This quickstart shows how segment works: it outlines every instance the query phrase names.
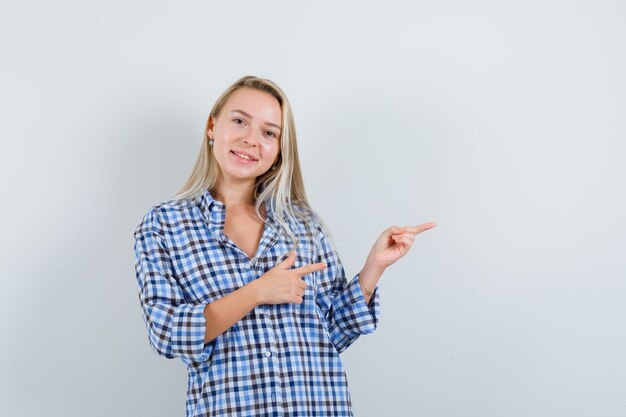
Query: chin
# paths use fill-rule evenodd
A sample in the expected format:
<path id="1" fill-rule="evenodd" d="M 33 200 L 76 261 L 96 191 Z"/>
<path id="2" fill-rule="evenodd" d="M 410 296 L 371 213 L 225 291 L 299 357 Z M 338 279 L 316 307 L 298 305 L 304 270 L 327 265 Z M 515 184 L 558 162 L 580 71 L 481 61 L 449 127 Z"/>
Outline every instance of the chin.
<path id="1" fill-rule="evenodd" d="M 253 180 L 257 178 L 258 176 L 264 174 L 261 172 L 252 172 L 252 171 L 245 173 L 240 172 L 242 171 L 236 170 L 235 171 L 229 170 L 222 170 L 222 173 L 233 179 L 242 180 Z"/>

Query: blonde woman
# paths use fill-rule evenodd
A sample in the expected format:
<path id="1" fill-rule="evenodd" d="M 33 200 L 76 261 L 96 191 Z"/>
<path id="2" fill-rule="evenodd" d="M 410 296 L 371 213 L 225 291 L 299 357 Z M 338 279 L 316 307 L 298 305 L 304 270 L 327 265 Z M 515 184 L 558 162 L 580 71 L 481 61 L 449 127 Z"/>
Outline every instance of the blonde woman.
<path id="1" fill-rule="evenodd" d="M 187 182 L 171 200 L 154 205 L 147 212 L 134 232 L 135 269 L 142 312 L 151 348 L 160 356 L 181 359 L 188 369 L 186 416 L 270 415 L 331 416 L 352 416 L 348 383 L 339 355 L 361 335 L 374 332 L 379 320 L 379 280 L 385 269 L 407 253 L 417 234 L 434 227 L 434 223 L 400 227 L 394 226 L 382 232 L 369 253 L 362 269 L 348 283 L 343 267 L 324 222 L 309 206 L 299 163 L 294 119 L 286 96 L 276 84 L 266 79 L 246 76 L 239 79 L 220 96 L 209 115 L 199 155 Z"/>

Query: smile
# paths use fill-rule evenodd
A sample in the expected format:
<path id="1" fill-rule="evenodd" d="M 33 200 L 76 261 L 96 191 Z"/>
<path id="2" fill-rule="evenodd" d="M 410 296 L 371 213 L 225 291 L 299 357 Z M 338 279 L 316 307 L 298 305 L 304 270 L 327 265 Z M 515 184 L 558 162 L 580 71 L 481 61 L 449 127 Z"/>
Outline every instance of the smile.
<path id="1" fill-rule="evenodd" d="M 248 162 L 255 162 L 257 161 L 245 155 L 237 153 L 233 151 L 230 152 L 238 158 L 236 159 L 242 160 Z"/>

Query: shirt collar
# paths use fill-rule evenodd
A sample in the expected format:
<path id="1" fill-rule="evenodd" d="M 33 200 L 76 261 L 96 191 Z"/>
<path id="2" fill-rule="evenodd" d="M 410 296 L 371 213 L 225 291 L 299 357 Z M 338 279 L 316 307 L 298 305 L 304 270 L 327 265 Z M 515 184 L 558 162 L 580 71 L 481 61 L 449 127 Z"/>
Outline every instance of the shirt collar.
<path id="1" fill-rule="evenodd" d="M 207 217 L 210 221 L 212 214 L 223 210 L 225 206 L 221 201 L 215 200 L 207 187 L 203 191 L 198 197 L 197 201 L 202 211 Z"/>

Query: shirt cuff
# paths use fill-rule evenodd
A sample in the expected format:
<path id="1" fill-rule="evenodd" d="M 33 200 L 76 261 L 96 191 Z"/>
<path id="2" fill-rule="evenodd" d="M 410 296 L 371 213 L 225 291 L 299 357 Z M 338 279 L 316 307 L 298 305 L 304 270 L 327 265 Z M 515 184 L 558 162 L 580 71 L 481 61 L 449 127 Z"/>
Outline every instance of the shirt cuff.
<path id="1" fill-rule="evenodd" d="M 187 305 L 179 306 L 172 319 L 172 324 L 171 343 L 173 351 L 178 355 L 187 360 L 186 362 L 203 362 L 208 360 L 215 344 L 211 341 L 205 345 L 204 340 L 206 333 L 206 318 L 204 314 L 205 303 L 198 305 Z"/>
<path id="2" fill-rule="evenodd" d="M 336 317 L 336 321 L 346 330 L 359 334 L 365 334 L 374 332 L 378 326 L 380 311 L 380 293 L 378 285 L 374 288 L 369 304 L 365 304 L 365 297 L 359 284 L 359 273 L 348 283 L 346 288 L 339 294 L 334 305 Z"/>

